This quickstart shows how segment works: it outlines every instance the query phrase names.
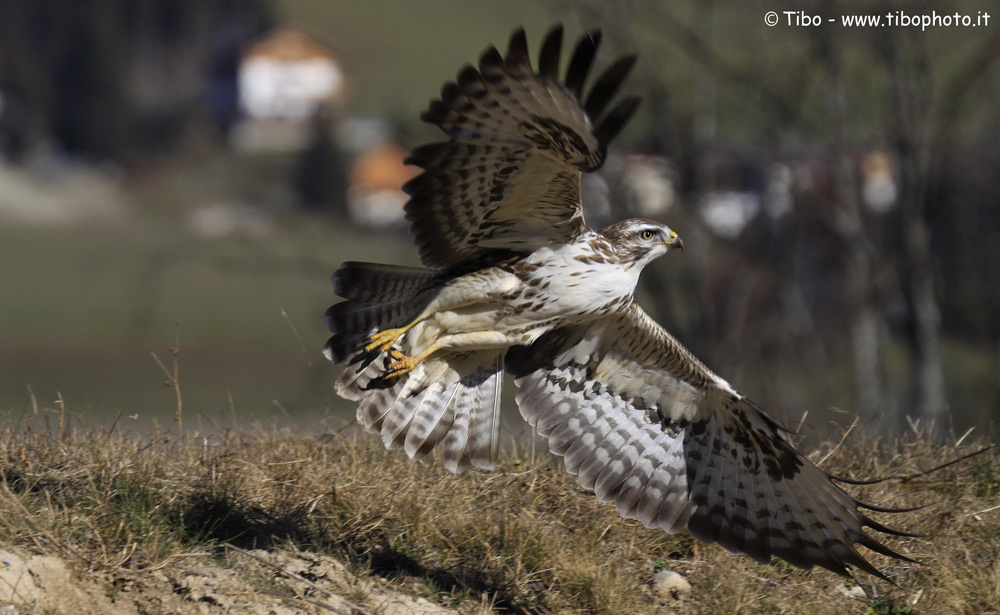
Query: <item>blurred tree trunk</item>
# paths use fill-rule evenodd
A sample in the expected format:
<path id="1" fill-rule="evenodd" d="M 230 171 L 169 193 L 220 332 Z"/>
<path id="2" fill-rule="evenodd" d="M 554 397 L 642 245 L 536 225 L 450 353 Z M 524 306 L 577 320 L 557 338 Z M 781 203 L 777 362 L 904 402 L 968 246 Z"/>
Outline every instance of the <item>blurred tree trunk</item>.
<path id="1" fill-rule="evenodd" d="M 333 137 L 333 132 L 336 119 L 330 110 L 319 106 L 314 112 L 309 130 L 310 140 L 298 156 L 290 180 L 291 185 L 298 195 L 303 206 L 307 209 L 330 214 L 341 220 L 348 220 L 347 197 L 348 185 L 346 157 Z"/>
<path id="2" fill-rule="evenodd" d="M 54 76 L 57 89 L 57 100 L 53 131 L 57 138 L 70 153 L 93 159 L 126 162 L 132 147 L 134 110 L 126 92 L 125 73 L 128 54 L 124 22 L 117 2 L 113 0 L 89 0 L 73 4 L 73 11 L 61 17 L 53 16 L 53 20 L 61 23 L 69 37 L 63 55 L 58 61 Z"/>
<path id="3" fill-rule="evenodd" d="M 956 128 L 976 109 L 970 102 L 976 100 L 975 92 L 978 87 L 989 87 L 992 82 L 989 78 L 990 72 L 1000 60 L 1000 32 L 992 27 L 956 68 L 950 71 L 933 108 L 933 115 L 929 112 L 929 144 L 927 148 L 927 176 L 929 180 L 925 197 L 924 221 L 921 231 L 913 239 L 913 244 L 929 243 L 929 209 L 932 204 L 949 208 L 949 217 L 959 216 L 959 225 L 965 231 L 957 233 L 957 239 L 976 238 L 983 230 L 975 226 L 978 221 L 985 222 L 966 201 L 947 201 L 956 193 L 967 199 L 967 192 L 953 189 L 962 182 L 963 172 L 962 163 L 952 157 L 956 151 Z M 983 242 L 969 241 L 966 250 L 960 250 L 971 260 L 957 268 L 964 273 L 969 272 L 972 279 L 978 278 L 985 281 L 983 292 L 977 297 L 982 305 L 997 305 L 990 298 L 989 287 L 996 288 L 994 272 L 976 276 L 973 261 L 984 263 L 987 270 L 997 259 L 991 257 L 996 253 L 995 242 Z M 981 335 L 999 342 L 995 336 L 997 319 L 995 312 L 985 311 Z M 990 167 L 992 162 L 989 156 L 982 163 Z M 978 409 L 988 417 L 988 408 Z M 1000 358 L 1000 343 L 996 354 Z M 1000 371 L 998 371 L 998 386 L 1000 386 Z M 928 245 L 928 255 L 933 247 Z M 984 194 L 983 199 L 991 198 Z M 991 274 L 994 281 L 990 283 Z"/>
<path id="4" fill-rule="evenodd" d="M 917 416 L 935 421 L 943 416 L 947 407 L 944 376 L 941 357 L 941 318 L 934 287 L 929 222 L 929 184 L 938 169 L 932 169 L 930 163 L 931 142 L 929 109 L 933 85 L 930 81 L 925 35 L 894 31 L 887 35 L 880 35 L 877 47 L 882 54 L 889 72 L 888 84 L 890 107 L 889 136 L 899 167 L 899 195 L 903 265 L 908 288 L 912 322 L 911 339 L 915 353 L 915 368 L 913 374 L 914 411 Z"/>
<path id="5" fill-rule="evenodd" d="M 859 199 L 859 178 L 854 157 L 856 146 L 850 127 L 852 120 L 848 100 L 848 93 L 842 69 L 844 46 L 840 29 L 826 29 L 818 41 L 821 58 L 829 75 L 828 104 L 834 120 L 831 152 L 834 163 L 836 204 L 831 225 L 845 248 L 846 300 L 852 353 L 856 403 L 860 414 L 871 417 L 880 412 L 886 414 L 890 424 L 899 420 L 885 404 L 883 380 L 883 353 L 882 342 L 886 328 L 883 310 L 877 299 L 874 275 L 876 256 L 875 247 L 869 238 Z"/>

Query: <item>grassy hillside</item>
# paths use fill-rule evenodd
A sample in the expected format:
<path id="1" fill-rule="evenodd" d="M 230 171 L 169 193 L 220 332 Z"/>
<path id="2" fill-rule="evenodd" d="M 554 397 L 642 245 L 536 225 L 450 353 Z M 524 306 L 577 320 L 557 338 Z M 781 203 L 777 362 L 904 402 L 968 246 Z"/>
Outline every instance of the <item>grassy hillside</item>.
<path id="1" fill-rule="evenodd" d="M 925 505 L 920 511 L 879 518 L 900 529 L 927 534 L 928 538 L 891 540 L 889 545 L 923 564 L 908 564 L 873 555 L 872 560 L 897 586 L 859 575 L 862 588 L 824 571 L 803 572 L 780 563 L 768 566 L 696 542 L 685 532 L 672 536 L 620 519 L 613 507 L 601 504 L 561 470 L 561 462 L 540 454 L 534 462 L 529 450 L 506 450 L 499 470 L 452 476 L 435 463 L 413 463 L 350 429 L 314 434 L 264 428 L 177 439 L 172 433 L 125 434 L 115 424 L 101 429 L 79 429 L 53 415 L 46 426 L 10 426 L 0 436 L 0 542 L 6 548 L 55 557 L 64 562 L 76 583 L 96 585 L 118 607 L 150 601 L 150 592 L 162 591 L 161 604 L 177 604 L 176 612 L 230 613 L 233 602 L 193 590 L 194 577 L 215 579 L 227 571 L 227 596 L 264 595 L 287 610 L 245 610 L 249 612 L 330 613 L 315 602 L 333 603 L 335 593 L 365 612 L 390 612 L 371 598 L 375 585 L 469 613 L 764 613 L 789 612 L 881 614 L 922 613 L 982 613 L 1000 610 L 1000 458 L 993 450 L 927 475 L 913 475 L 979 449 L 979 443 L 933 444 L 914 429 L 899 441 L 872 440 L 854 431 L 841 443 L 825 442 L 811 455 L 832 471 L 858 478 L 894 476 L 890 481 L 851 490 L 866 501 L 891 506 Z M 656 594 L 649 585 L 655 571 L 666 567 L 685 575 L 694 589 L 676 598 Z M 329 566 L 344 566 L 354 585 L 313 574 L 313 588 L 302 582 L 302 571 L 322 560 Z M 158 579 L 184 574 L 188 580 L 172 584 Z M 252 548 L 263 566 L 243 553 Z"/>

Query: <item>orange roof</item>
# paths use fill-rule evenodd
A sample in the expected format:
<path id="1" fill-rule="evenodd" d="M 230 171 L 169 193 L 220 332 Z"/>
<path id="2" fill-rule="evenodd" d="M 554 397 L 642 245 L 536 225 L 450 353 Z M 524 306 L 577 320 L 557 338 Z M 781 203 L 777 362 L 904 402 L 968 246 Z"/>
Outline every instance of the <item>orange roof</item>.
<path id="1" fill-rule="evenodd" d="M 284 26 L 271 31 L 265 34 L 246 49 L 243 55 L 244 59 L 254 57 L 262 57 L 284 62 L 294 62 L 319 58 L 325 58 L 337 63 L 336 55 L 325 45 L 319 42 L 309 34 L 290 26 Z"/>
<path id="2" fill-rule="evenodd" d="M 406 150 L 398 145 L 391 143 L 374 147 L 366 151 L 359 156 L 351 167 L 349 177 L 349 184 L 353 187 L 363 187 L 371 190 L 400 189 L 402 185 L 417 175 L 421 171 L 417 167 L 404 165 L 403 161 L 407 154 Z"/>

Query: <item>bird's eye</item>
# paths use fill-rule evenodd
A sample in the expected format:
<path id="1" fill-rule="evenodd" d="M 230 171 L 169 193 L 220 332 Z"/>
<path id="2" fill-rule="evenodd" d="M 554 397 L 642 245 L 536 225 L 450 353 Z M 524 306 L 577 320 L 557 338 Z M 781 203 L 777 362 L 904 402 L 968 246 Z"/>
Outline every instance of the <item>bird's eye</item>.
<path id="1" fill-rule="evenodd" d="M 640 238 L 647 241 L 653 239 L 656 235 L 655 231 L 649 230 L 648 229 L 640 232 Z"/>

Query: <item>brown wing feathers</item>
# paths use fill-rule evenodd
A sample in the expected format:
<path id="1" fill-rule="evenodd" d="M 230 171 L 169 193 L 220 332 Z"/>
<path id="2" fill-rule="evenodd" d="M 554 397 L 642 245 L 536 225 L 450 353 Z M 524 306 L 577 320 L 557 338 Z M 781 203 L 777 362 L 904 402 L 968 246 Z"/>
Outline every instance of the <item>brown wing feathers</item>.
<path id="1" fill-rule="evenodd" d="M 440 98 L 431 102 L 421 119 L 439 126 L 450 140 L 417 148 L 406 161 L 425 170 L 403 188 L 411 198 L 405 209 L 424 264 L 443 270 L 499 250 L 527 252 L 551 242 L 571 241 L 584 229 L 579 200 L 579 171 L 591 171 L 602 165 L 608 144 L 636 110 L 638 97 L 626 98 L 602 116 L 634 63 L 634 55 L 617 60 L 599 77 L 585 98 L 583 92 L 600 40 L 600 32 L 585 34 L 577 45 L 567 70 L 565 84 L 559 84 L 560 49 L 564 31 L 558 25 L 547 34 L 539 54 L 539 73 L 532 68 L 525 32 L 519 29 L 511 38 L 505 57 L 492 46 L 481 55 L 478 68 L 468 66 L 442 88 Z"/>
<path id="2" fill-rule="evenodd" d="M 687 479 L 691 500 L 696 505 L 687 527 L 694 537 L 708 544 L 716 542 L 728 550 L 745 553 L 759 562 L 766 563 L 772 554 L 802 568 L 820 566 L 842 575 L 848 576 L 847 565 L 854 566 L 881 578 L 887 578 L 859 554 L 853 545 L 860 544 L 876 552 L 912 562 L 862 531 L 867 527 L 890 535 L 911 536 L 873 521 L 857 509 L 867 506 L 836 487 L 831 476 L 804 457 L 779 435 L 779 430 L 761 410 L 746 399 L 733 400 L 728 408 L 686 428 L 684 438 L 685 457 L 689 462 Z"/>

